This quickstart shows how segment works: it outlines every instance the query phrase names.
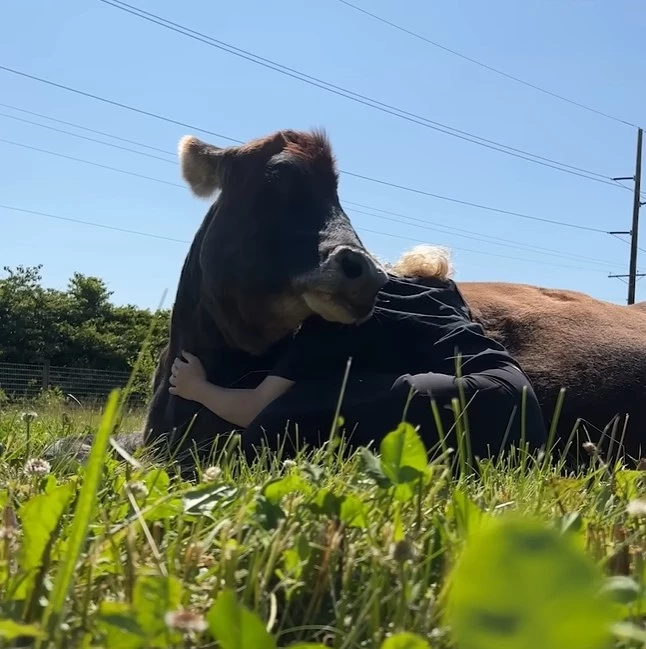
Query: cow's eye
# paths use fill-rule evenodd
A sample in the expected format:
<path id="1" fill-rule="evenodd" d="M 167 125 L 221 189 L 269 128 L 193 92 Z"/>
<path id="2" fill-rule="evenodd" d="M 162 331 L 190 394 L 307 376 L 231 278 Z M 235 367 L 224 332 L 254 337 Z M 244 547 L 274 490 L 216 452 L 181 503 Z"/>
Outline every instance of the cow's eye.
<path id="1" fill-rule="evenodd" d="M 296 164 L 286 161 L 282 161 L 274 163 L 267 168 L 266 179 L 270 189 L 280 200 L 293 202 L 303 193 L 305 178 L 300 168 Z"/>

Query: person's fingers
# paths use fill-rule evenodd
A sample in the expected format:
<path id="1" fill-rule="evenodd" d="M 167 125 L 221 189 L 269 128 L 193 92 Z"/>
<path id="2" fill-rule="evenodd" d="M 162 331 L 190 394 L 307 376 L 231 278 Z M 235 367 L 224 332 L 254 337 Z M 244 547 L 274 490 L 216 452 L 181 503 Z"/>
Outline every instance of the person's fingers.
<path id="1" fill-rule="evenodd" d="M 173 373 L 169 379 L 169 383 L 173 386 L 175 386 L 177 382 L 177 377 Z"/>
<path id="2" fill-rule="evenodd" d="M 177 394 L 177 390 L 176 388 L 171 386 L 168 390 L 170 394 L 174 395 Z"/>
<path id="3" fill-rule="evenodd" d="M 186 351 L 182 350 L 182 356 L 190 362 L 198 361 L 197 357 L 190 353 Z"/>

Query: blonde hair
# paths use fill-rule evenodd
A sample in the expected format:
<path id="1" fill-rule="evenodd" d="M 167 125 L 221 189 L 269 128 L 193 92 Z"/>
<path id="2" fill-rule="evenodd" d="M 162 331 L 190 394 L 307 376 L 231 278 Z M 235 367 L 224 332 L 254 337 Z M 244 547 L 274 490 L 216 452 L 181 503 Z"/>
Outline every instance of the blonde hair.
<path id="1" fill-rule="evenodd" d="M 451 278 L 453 274 L 454 270 L 451 258 L 451 253 L 449 249 L 442 247 L 423 244 L 418 245 L 403 253 L 401 256 L 389 269 L 392 273 L 405 277 L 431 277 L 443 280 Z"/>

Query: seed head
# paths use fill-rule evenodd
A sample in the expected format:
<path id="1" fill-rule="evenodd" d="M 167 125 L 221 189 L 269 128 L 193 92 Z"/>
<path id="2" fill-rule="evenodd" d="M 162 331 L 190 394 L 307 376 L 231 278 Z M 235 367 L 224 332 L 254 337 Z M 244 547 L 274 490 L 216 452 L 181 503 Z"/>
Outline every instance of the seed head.
<path id="1" fill-rule="evenodd" d="M 26 462 L 24 469 L 27 474 L 29 475 L 41 477 L 47 475 L 50 471 L 51 467 L 48 461 L 40 458 L 32 458 Z"/>
<path id="2" fill-rule="evenodd" d="M 15 539 L 17 535 L 17 531 L 15 527 L 2 526 L 0 529 L 0 540 L 6 540 L 10 541 Z"/>
<path id="3" fill-rule="evenodd" d="M 598 452 L 596 445 L 591 442 L 583 442 L 582 447 L 590 457 L 591 457 L 595 456 Z"/>
<path id="4" fill-rule="evenodd" d="M 144 498 L 149 494 L 148 489 L 146 485 L 141 481 L 134 481 L 127 484 L 128 488 L 135 498 L 140 497 Z"/>
<path id="5" fill-rule="evenodd" d="M 629 502 L 626 509 L 628 515 L 636 517 L 646 517 L 646 499 L 636 499 Z"/>
<path id="6" fill-rule="evenodd" d="M 297 464 L 294 460 L 288 459 L 283 462 L 283 468 L 288 469 L 292 468 L 297 466 Z"/>
<path id="7" fill-rule="evenodd" d="M 27 411 L 22 413 L 21 417 L 22 421 L 29 423 L 39 416 L 38 415 L 35 411 Z"/>
<path id="8" fill-rule="evenodd" d="M 207 624 L 202 615 L 188 610 L 179 610 L 166 613 L 165 618 L 165 622 L 168 627 L 177 631 L 201 633 L 207 629 Z"/>
<path id="9" fill-rule="evenodd" d="M 217 481 L 221 477 L 222 473 L 221 467 L 216 466 L 209 466 L 203 473 L 202 478 L 203 482 L 212 482 Z"/>

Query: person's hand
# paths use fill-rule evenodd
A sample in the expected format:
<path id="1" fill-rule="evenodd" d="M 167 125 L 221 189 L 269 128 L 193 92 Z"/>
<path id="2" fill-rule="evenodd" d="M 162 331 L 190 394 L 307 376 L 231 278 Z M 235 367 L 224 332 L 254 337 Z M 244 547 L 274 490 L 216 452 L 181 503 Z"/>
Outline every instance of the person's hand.
<path id="1" fill-rule="evenodd" d="M 181 355 L 187 360 L 185 361 L 179 357 L 175 357 L 171 370 L 169 393 L 183 398 L 189 400 L 195 400 L 201 387 L 206 381 L 206 373 L 201 363 L 197 357 L 187 352 L 182 351 Z"/>

